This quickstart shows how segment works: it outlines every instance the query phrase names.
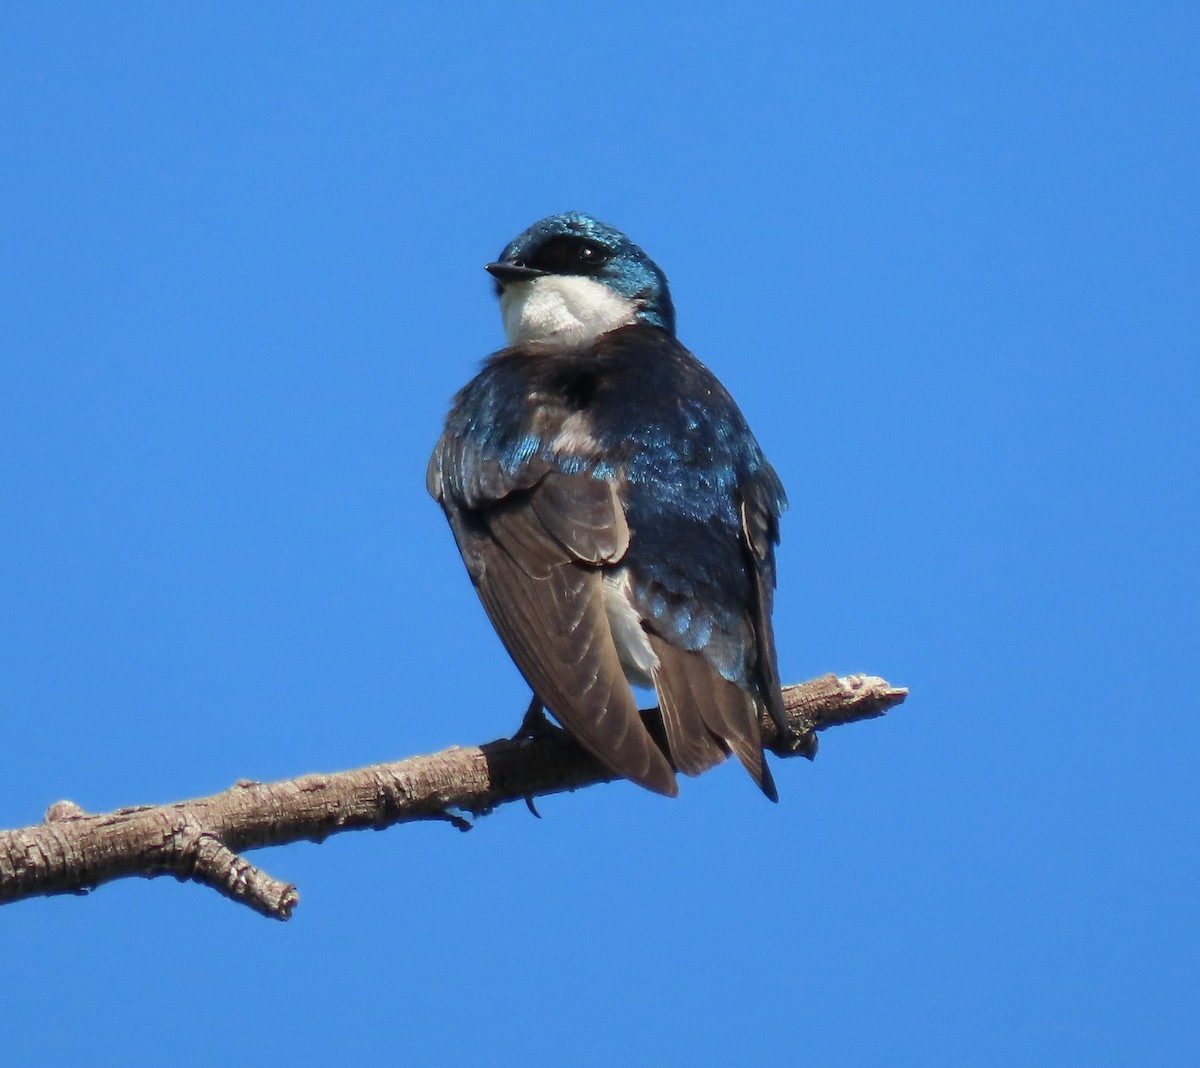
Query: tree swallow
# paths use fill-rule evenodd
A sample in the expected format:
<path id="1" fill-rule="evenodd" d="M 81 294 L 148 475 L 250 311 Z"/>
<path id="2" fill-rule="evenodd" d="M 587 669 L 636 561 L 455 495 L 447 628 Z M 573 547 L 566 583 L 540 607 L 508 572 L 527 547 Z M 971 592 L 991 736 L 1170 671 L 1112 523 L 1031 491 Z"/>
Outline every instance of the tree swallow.
<path id="1" fill-rule="evenodd" d="M 764 711 L 787 733 L 771 621 L 779 515 L 786 502 L 783 488 L 734 402 L 713 374 L 676 339 L 674 310 L 664 272 L 623 233 L 581 212 L 550 215 L 518 235 L 487 268 L 494 279 L 508 345 L 485 360 L 481 372 L 456 395 L 428 467 L 427 486 L 443 508 L 483 607 L 539 703 L 611 770 L 663 795 L 677 795 L 676 771 L 697 775 L 734 753 L 769 799 L 778 798 L 762 747 L 758 716 Z M 630 684 L 654 688 L 662 712 L 667 754 L 643 724 Z"/>

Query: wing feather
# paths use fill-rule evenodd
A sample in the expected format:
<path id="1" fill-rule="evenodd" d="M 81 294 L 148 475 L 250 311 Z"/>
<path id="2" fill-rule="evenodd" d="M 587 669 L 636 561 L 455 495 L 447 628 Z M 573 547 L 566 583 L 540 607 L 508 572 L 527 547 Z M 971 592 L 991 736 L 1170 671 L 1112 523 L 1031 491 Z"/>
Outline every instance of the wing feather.
<path id="1" fill-rule="evenodd" d="M 536 492 L 530 495 L 530 506 L 544 527 L 577 559 L 583 562 L 597 564 L 615 562 L 624 556 L 629 544 L 629 529 L 613 483 L 580 474 L 570 475 L 552 471 L 540 480 Z"/>
<path id="2" fill-rule="evenodd" d="M 521 673 L 542 702 L 580 743 L 616 772 L 658 793 L 674 796 L 678 789 L 671 766 L 645 727 L 618 657 L 605 608 L 601 562 L 620 557 L 628 546 L 629 531 L 610 485 L 586 476 L 550 473 L 529 490 L 512 493 L 492 508 L 468 512 L 448 508 L 452 526 L 486 612 Z"/>
<path id="3" fill-rule="evenodd" d="M 786 735 L 790 731 L 783 703 L 771 615 L 773 607 L 775 579 L 774 544 L 777 539 L 777 517 L 760 483 L 751 483 L 745 490 L 741 501 L 740 512 L 743 541 L 751 559 L 755 593 L 752 620 L 755 633 L 763 695 L 769 715 L 779 730 Z"/>

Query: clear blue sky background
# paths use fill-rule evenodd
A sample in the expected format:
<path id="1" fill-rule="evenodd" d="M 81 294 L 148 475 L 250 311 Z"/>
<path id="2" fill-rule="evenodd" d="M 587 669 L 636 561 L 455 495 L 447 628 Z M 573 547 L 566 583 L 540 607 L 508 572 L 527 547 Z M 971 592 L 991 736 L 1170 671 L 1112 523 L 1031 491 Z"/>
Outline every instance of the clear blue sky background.
<path id="1" fill-rule="evenodd" d="M 423 473 L 450 396 L 502 338 L 484 262 L 533 219 L 579 207 L 628 230 L 670 275 L 683 338 L 735 394 L 789 489 L 776 624 L 785 679 L 867 670 L 913 689 L 892 718 L 826 734 L 818 761 L 778 764 L 781 805 L 766 804 L 735 766 L 687 783 L 674 803 L 620 784 L 496 813 L 466 836 L 438 824 L 260 852 L 255 859 L 303 892 L 294 920 L 274 924 L 195 886 L 142 880 L 0 908 L 0 1019 L 6 1063 L 788 1064 L 1197 1063 L 1197 627 L 1200 13 L 1194 4 L 474 5 L 455 15 L 398 4 L 171 6 L 5 5 L 0 42 L 0 827 L 34 822 L 59 797 L 99 810 L 487 740 L 514 729 L 528 695 L 480 610 Z"/>

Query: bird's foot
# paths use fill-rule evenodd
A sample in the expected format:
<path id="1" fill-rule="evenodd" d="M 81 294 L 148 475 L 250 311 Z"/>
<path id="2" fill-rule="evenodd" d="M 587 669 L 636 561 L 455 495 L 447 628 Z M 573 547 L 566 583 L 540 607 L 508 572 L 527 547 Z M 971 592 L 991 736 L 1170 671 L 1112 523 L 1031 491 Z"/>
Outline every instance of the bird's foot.
<path id="1" fill-rule="evenodd" d="M 510 740 L 514 742 L 557 738 L 564 733 L 562 728 L 556 726 L 547 718 L 542 702 L 534 695 L 517 731 Z M 532 796 L 526 796 L 524 799 L 529 812 L 538 819 L 542 818 L 536 807 Z"/>
<path id="2" fill-rule="evenodd" d="M 799 755 L 811 760 L 815 758 L 818 747 L 818 738 L 816 732 L 810 729 L 793 729 L 788 731 L 773 748 L 779 753 L 787 755 Z"/>
<path id="3" fill-rule="evenodd" d="M 512 737 L 512 741 L 530 741 L 560 737 L 563 733 L 561 728 L 554 725 L 546 716 L 542 702 L 535 696 L 528 707 L 517 731 Z"/>

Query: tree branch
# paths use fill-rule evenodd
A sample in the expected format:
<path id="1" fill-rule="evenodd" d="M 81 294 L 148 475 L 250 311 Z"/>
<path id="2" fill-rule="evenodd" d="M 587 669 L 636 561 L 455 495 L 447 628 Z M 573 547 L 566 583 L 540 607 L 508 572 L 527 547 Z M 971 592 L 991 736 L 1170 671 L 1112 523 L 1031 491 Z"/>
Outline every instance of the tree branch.
<path id="1" fill-rule="evenodd" d="M 272 877 L 239 855 L 243 850 L 306 840 L 319 842 L 331 834 L 357 828 L 378 828 L 419 820 L 445 820 L 462 830 L 501 804 L 571 790 L 617 778 L 564 733 L 556 730 L 532 739 L 500 740 L 478 747 L 452 747 L 436 753 L 329 774 L 313 774 L 267 783 L 243 780 L 219 794 L 164 805 L 127 807 L 103 814 L 89 814 L 68 800 L 51 805 L 40 824 L 0 832 L 0 904 L 38 895 L 79 893 L 121 877 L 170 874 L 201 883 L 272 918 L 288 919 L 298 900 L 297 888 Z M 881 715 L 904 700 L 908 692 L 874 676 L 825 676 L 783 689 L 792 734 L 784 737 L 768 719 L 762 725 L 765 746 L 781 756 L 814 755 L 816 731 Z"/>

